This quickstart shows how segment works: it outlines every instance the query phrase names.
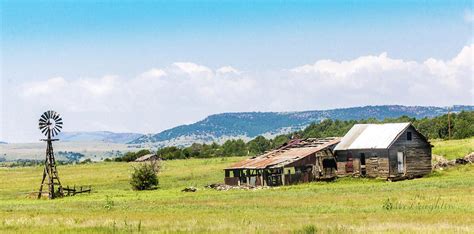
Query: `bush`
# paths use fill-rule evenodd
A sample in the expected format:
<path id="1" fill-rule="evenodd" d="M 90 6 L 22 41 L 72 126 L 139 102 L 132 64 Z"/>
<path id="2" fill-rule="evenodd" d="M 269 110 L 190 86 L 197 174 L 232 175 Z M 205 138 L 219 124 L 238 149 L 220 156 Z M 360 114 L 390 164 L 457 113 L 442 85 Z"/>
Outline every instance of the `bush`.
<path id="1" fill-rule="evenodd" d="M 136 160 L 138 158 L 134 152 L 127 152 L 121 159 L 121 161 L 128 162 L 130 162 Z"/>
<path id="2" fill-rule="evenodd" d="M 387 198 L 383 203 L 383 206 L 382 204 L 383 209 L 388 210 L 392 210 L 393 208 L 393 202 L 389 199 L 391 198 Z"/>
<path id="3" fill-rule="evenodd" d="M 156 162 L 152 162 L 150 163 L 143 163 L 136 167 L 134 167 L 134 170 L 131 176 L 130 184 L 131 184 L 133 189 L 136 190 L 147 190 L 156 189 L 159 183 L 157 173 L 158 175 L 159 168 Z"/>
<path id="4" fill-rule="evenodd" d="M 89 157 L 88 159 L 86 159 L 80 162 L 80 164 L 87 164 L 92 163 L 92 161 Z"/>

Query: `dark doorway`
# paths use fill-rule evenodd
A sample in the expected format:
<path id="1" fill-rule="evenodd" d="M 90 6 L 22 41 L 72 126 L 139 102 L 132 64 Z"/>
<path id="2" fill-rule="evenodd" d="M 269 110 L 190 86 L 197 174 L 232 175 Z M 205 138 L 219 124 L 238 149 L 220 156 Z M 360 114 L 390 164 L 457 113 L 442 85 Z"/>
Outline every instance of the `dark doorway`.
<path id="1" fill-rule="evenodd" d="M 362 176 L 366 176 L 366 160 L 365 153 L 360 153 L 360 175 Z"/>
<path id="2" fill-rule="evenodd" d="M 346 172 L 347 173 L 353 173 L 354 170 L 353 165 L 353 160 L 352 153 L 350 152 L 348 152 L 347 158 L 347 162 L 345 166 Z"/>

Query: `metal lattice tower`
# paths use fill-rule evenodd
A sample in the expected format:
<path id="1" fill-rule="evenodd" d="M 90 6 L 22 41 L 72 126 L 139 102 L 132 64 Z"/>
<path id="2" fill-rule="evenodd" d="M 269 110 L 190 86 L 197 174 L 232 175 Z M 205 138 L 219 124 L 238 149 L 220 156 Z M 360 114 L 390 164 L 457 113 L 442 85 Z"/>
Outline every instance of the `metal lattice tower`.
<path id="1" fill-rule="evenodd" d="M 61 131 L 63 122 L 62 123 L 62 118 L 56 111 L 49 110 L 42 114 L 39 120 L 39 128 L 44 135 L 47 136 L 47 139 L 41 139 L 47 142 L 45 165 L 41 185 L 39 190 L 38 199 L 42 197 L 43 191 L 43 186 L 47 184 L 49 196 L 48 197 L 49 199 L 53 199 L 57 197 L 62 197 L 64 194 L 64 192 L 60 182 L 56 165 L 52 143 L 53 141 L 57 141 L 59 139 L 51 139 L 55 136 Z M 57 188 L 57 191 L 54 190 Z"/>

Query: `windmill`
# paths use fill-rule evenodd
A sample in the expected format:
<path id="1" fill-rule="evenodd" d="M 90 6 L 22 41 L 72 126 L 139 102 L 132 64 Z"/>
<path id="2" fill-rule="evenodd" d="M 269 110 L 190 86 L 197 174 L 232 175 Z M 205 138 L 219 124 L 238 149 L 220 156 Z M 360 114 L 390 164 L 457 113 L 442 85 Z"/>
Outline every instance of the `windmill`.
<path id="1" fill-rule="evenodd" d="M 64 194 L 64 192 L 60 182 L 56 166 L 56 163 L 53 150 L 52 142 L 59 140 L 51 138 L 58 134 L 61 131 L 63 122 L 62 123 L 62 118 L 56 111 L 49 110 L 42 114 L 39 120 L 39 128 L 42 133 L 48 138 L 46 139 L 40 139 L 47 142 L 45 165 L 41 185 L 39 190 L 38 199 L 42 196 L 43 185 L 48 185 L 49 199 L 53 199 L 56 197 L 62 197 Z M 54 190 L 57 185 L 57 191 Z"/>

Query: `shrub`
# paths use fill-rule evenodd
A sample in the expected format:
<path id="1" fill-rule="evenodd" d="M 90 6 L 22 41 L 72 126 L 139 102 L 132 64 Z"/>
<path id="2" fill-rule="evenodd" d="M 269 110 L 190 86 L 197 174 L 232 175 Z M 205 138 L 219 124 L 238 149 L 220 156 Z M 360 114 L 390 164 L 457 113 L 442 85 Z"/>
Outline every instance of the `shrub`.
<path id="1" fill-rule="evenodd" d="M 106 210 L 111 210 L 114 206 L 114 202 L 107 194 L 106 199 L 106 205 L 105 203 L 104 207 Z"/>
<path id="2" fill-rule="evenodd" d="M 391 198 L 387 198 L 383 203 L 383 206 L 382 204 L 383 209 L 388 210 L 392 210 L 393 208 L 393 202 L 389 199 Z"/>
<path id="3" fill-rule="evenodd" d="M 159 171 L 159 167 L 156 162 L 153 162 L 149 163 L 144 163 L 140 164 L 136 167 L 134 167 L 134 170 L 131 176 L 130 184 L 131 184 L 133 189 L 136 190 L 147 190 L 156 189 L 159 183 L 157 175 Z"/>
<path id="4" fill-rule="evenodd" d="M 92 161 L 89 157 L 88 159 L 86 159 L 80 162 L 80 164 L 87 164 L 92 163 Z"/>
<path id="5" fill-rule="evenodd" d="M 295 231 L 292 233 L 299 234 L 313 234 L 318 232 L 317 228 L 313 225 L 307 225 L 305 226 L 301 229 Z"/>
<path id="6" fill-rule="evenodd" d="M 138 158 L 134 152 L 127 152 L 121 159 L 121 161 L 130 162 L 136 160 Z"/>

